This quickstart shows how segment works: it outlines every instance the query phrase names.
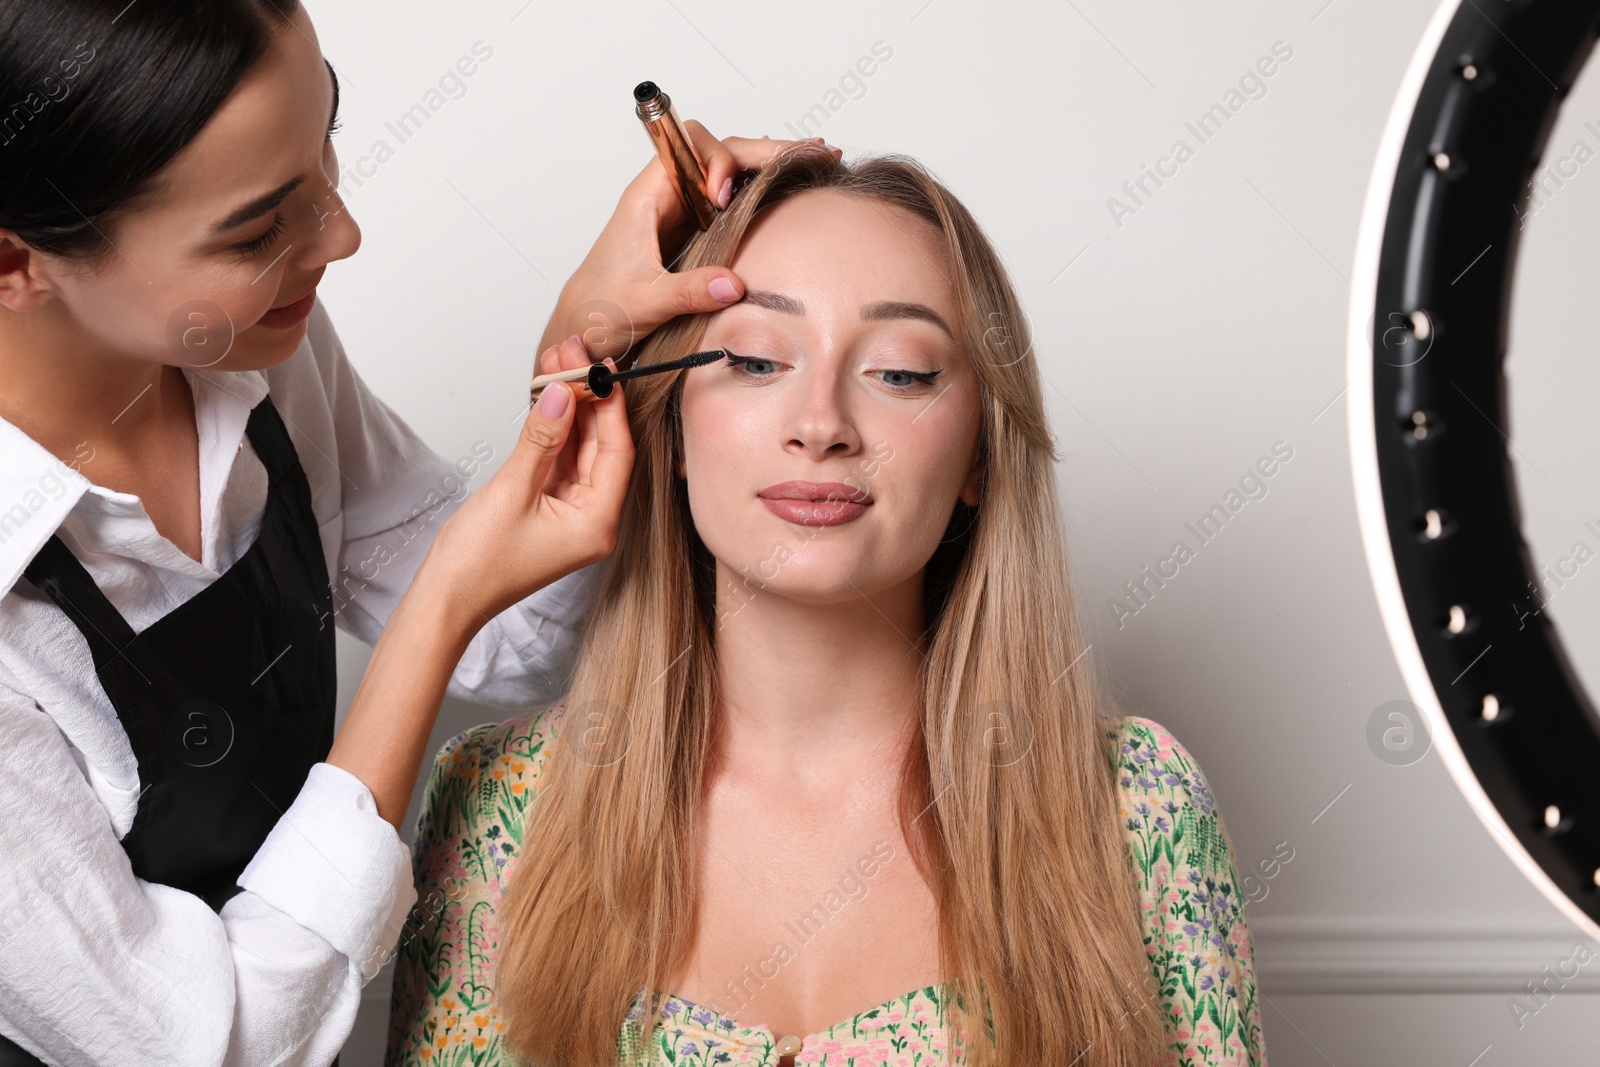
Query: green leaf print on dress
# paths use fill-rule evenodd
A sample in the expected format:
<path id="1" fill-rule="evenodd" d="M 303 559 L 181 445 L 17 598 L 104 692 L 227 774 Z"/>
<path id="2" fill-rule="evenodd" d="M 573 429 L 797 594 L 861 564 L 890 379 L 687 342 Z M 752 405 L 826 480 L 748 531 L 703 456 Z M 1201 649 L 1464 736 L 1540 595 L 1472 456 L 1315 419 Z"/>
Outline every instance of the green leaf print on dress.
<path id="1" fill-rule="evenodd" d="M 461 732 L 440 749 L 429 773 L 412 852 L 419 900 L 398 946 L 386 1062 L 387 1067 L 481 1067 L 515 1062 L 503 1046 L 504 1025 L 491 983 L 501 941 L 496 906 L 517 862 L 551 727 L 564 708 L 560 704 Z M 1130 715 L 1105 734 L 1119 787 L 1118 816 L 1130 862 L 1141 883 L 1146 952 L 1160 993 L 1169 1046 L 1155 1067 L 1266 1067 L 1252 947 L 1231 846 L 1209 785 L 1188 751 L 1157 721 Z M 879 1005 L 805 1039 L 796 1067 L 923 1067 L 962 1060 L 960 1035 L 947 1030 L 942 986 L 930 986 Z M 741 1066 L 776 1063 L 770 1030 L 749 1027 L 680 997 L 668 997 L 661 1024 L 645 1043 L 639 1030 L 642 990 L 631 1015 L 619 1021 L 618 1056 L 646 1043 L 654 1063 Z"/>

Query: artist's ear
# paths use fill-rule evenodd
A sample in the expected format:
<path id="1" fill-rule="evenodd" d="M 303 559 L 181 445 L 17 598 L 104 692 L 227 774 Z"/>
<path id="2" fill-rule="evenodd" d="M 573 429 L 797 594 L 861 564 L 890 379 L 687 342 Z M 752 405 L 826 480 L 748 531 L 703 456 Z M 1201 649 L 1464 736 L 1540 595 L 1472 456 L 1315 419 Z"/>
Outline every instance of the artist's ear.
<path id="1" fill-rule="evenodd" d="M 16 312 L 29 312 L 46 303 L 55 295 L 53 286 L 40 269 L 40 256 L 10 230 L 0 229 L 0 305 Z"/>

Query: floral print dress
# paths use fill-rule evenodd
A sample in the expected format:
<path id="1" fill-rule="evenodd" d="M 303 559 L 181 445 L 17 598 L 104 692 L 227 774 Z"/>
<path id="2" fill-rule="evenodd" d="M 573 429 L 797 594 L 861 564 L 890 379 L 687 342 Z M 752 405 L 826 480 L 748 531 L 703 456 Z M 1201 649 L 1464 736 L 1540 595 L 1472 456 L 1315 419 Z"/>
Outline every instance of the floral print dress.
<path id="1" fill-rule="evenodd" d="M 552 726 L 564 704 L 473 728 L 449 740 L 437 755 L 426 786 L 413 851 L 419 898 L 399 939 L 385 1067 L 475 1067 L 517 1063 L 502 1043 L 505 1026 L 491 985 L 501 937 L 495 909 L 523 845 L 522 830 Z M 1265 1067 L 1266 1061 L 1244 898 L 1226 830 L 1199 765 L 1169 732 L 1149 718 L 1128 716 L 1107 736 L 1119 742 L 1119 813 L 1128 855 L 1143 887 L 1145 944 L 1167 1025 L 1168 1046 L 1155 1067 Z M 896 997 L 802 1040 L 795 1067 L 914 1067 L 942 1063 L 947 1045 L 960 1063 L 961 1041 L 944 1015 L 944 989 L 936 984 Z M 679 996 L 666 1002 L 662 1023 L 648 1039 L 651 1063 L 752 1067 L 778 1064 L 777 1037 L 765 1025 L 750 1027 Z M 642 994 L 619 1029 L 619 1056 L 633 1051 L 641 1040 Z"/>

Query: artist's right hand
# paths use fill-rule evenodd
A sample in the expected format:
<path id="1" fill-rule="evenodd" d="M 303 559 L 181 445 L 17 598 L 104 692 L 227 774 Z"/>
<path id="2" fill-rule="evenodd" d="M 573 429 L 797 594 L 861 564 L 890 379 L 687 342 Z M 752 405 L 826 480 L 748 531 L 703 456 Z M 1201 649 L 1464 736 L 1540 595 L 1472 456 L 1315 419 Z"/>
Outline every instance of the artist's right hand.
<path id="1" fill-rule="evenodd" d="M 471 495 L 440 529 L 422 566 L 429 576 L 447 582 L 463 612 L 454 616 L 474 632 L 497 614 L 554 581 L 608 556 L 615 546 L 621 510 L 635 455 L 623 400 L 625 383 L 619 383 L 605 399 L 578 402 L 564 383 L 549 385 L 529 412 L 513 452 L 488 481 Z M 537 374 L 589 365 L 592 361 L 580 340 L 574 336 L 542 353 Z M 551 416 L 544 404 L 564 393 L 568 397 L 564 411 Z"/>

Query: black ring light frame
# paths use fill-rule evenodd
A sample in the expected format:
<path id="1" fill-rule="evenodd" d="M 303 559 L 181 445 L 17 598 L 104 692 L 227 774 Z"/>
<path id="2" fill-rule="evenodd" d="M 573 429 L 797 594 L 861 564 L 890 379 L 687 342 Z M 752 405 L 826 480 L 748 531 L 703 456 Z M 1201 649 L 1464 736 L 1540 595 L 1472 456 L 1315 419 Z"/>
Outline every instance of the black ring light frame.
<path id="1" fill-rule="evenodd" d="M 1504 371 L 1522 207 L 1561 105 L 1596 42 L 1600 0 L 1445 0 L 1432 19 L 1403 80 L 1375 161 L 1358 239 L 1349 315 L 1350 447 L 1363 540 L 1381 612 L 1409 691 L 1428 719 L 1435 747 L 1474 810 L 1523 872 L 1554 904 L 1593 936 L 1600 933 L 1600 722 L 1545 611 L 1533 559 L 1521 533 L 1520 510 L 1508 448 L 1508 405 Z"/>

